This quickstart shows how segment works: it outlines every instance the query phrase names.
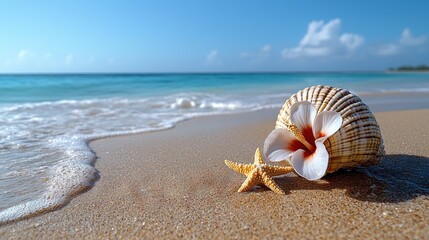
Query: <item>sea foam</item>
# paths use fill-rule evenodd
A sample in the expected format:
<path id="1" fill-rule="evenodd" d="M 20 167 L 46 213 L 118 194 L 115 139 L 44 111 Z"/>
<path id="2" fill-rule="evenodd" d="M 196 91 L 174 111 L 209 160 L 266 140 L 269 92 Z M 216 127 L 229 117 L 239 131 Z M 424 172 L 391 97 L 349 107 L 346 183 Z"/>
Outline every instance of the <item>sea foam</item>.
<path id="1" fill-rule="evenodd" d="M 253 96 L 238 98 L 234 96 L 209 94 L 205 93 L 186 93 L 159 97 L 145 98 L 116 98 L 54 101 L 48 102 L 0 105 L 0 178 L 4 181 L 0 186 L 2 197 L 0 205 L 0 223 L 8 222 L 57 208 L 69 202 L 72 197 L 90 187 L 94 184 L 98 177 L 98 172 L 94 167 L 95 155 L 87 144 L 94 139 L 112 136 L 153 131 L 157 131 L 174 127 L 178 122 L 200 116 L 234 113 L 251 111 L 280 106 L 268 104 L 272 99 L 262 96 L 265 102 L 258 98 L 251 100 Z"/>

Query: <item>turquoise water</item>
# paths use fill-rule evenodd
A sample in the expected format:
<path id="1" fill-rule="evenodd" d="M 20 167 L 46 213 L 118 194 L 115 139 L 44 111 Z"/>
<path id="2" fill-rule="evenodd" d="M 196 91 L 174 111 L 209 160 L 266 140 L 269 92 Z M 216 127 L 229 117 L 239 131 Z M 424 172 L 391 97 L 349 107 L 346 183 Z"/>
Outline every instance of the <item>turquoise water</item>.
<path id="1" fill-rule="evenodd" d="M 88 146 L 88 141 L 103 137 L 173 128 L 178 122 L 201 116 L 253 111 L 266 108 L 279 108 L 290 95 L 305 87 L 322 84 L 348 89 L 360 96 L 374 109 L 429 108 L 429 73 L 379 73 L 309 73 L 213 74 L 144 74 L 52 75 L 0 75 L 0 223 L 57 207 L 68 202 L 70 197 L 91 186 L 97 177 L 97 172 L 94 167 L 95 155 Z"/>
<path id="2" fill-rule="evenodd" d="M 400 91 L 429 91 L 429 77 L 427 73 L 386 73 L 296 73 L 260 74 L 124 74 L 106 75 L 102 74 L 82 75 L 0 75 L 0 103 L 19 103 L 49 101 L 90 99 L 97 98 L 107 98 L 120 97 L 133 98 L 170 95 L 179 93 L 194 92 L 229 94 L 247 91 L 261 93 L 279 92 L 283 90 L 289 90 L 294 92 L 302 88 L 312 85 L 327 85 L 345 88 L 357 92 Z"/>

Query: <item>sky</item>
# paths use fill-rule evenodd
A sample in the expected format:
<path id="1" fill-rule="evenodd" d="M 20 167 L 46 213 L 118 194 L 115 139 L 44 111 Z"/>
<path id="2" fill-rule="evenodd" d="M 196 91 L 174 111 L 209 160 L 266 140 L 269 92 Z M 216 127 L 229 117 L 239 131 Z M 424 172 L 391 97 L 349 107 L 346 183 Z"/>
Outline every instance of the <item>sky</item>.
<path id="1" fill-rule="evenodd" d="M 86 73 L 133 72 L 146 73 L 169 72 L 244 72 L 267 71 L 354 71 L 381 70 L 402 65 L 429 64 L 429 1 L 362 0 L 358 1 L 287 1 L 225 0 L 166 1 L 162 0 L 151 1 L 75 0 L 71 1 L 23 0 L 0 1 L 0 73 Z"/>

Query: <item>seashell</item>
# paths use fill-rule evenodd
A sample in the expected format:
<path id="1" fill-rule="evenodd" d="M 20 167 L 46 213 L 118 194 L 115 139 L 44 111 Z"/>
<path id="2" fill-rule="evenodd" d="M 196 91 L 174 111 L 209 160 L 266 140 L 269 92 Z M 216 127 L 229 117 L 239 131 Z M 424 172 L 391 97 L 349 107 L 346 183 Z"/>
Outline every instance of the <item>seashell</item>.
<path id="1" fill-rule="evenodd" d="M 377 164 L 385 153 L 383 141 L 380 128 L 374 116 L 367 105 L 357 96 L 344 89 L 318 85 L 305 88 L 290 97 L 285 103 L 279 113 L 275 128 L 282 128 L 291 131 L 288 127 L 291 124 L 290 119 L 290 110 L 292 105 L 297 102 L 303 101 L 307 101 L 311 102 L 319 113 L 323 111 L 334 111 L 339 113 L 343 119 L 342 125 L 338 131 L 324 142 L 326 148 L 329 154 L 329 159 L 327 173 L 331 173 L 341 168 L 352 167 L 360 165 L 372 165 Z"/>

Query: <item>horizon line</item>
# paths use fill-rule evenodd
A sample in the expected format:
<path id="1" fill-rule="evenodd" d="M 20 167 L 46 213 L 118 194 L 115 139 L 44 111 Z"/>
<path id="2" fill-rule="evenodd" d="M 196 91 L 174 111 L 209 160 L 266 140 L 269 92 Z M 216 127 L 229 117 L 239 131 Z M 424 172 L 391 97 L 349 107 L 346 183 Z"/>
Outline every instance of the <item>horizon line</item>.
<path id="1" fill-rule="evenodd" d="M 311 70 L 307 71 L 226 71 L 206 72 L 200 71 L 166 72 L 39 72 L 17 73 L 12 72 L 8 73 L 0 73 L 0 75 L 164 75 L 197 74 L 250 74 L 271 74 L 304 73 L 379 73 L 384 72 L 386 73 L 395 72 L 397 71 L 381 70 Z"/>

